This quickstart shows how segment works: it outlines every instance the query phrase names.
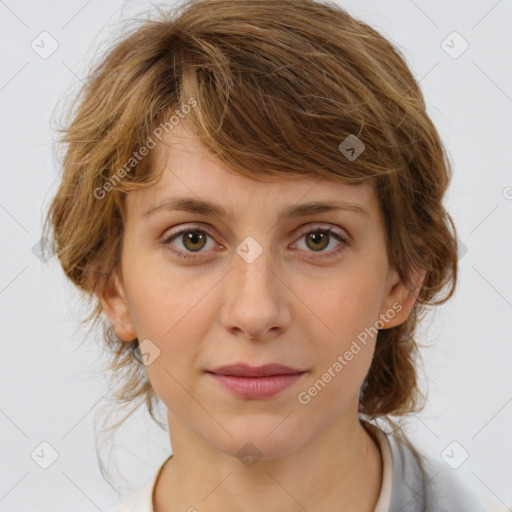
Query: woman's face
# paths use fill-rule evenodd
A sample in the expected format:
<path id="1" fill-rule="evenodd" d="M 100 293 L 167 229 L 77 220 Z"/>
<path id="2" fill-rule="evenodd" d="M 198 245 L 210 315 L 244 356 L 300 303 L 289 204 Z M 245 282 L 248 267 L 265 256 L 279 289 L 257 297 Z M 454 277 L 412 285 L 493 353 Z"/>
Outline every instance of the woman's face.
<path id="1" fill-rule="evenodd" d="M 371 363 L 377 330 L 402 323 L 413 305 L 395 271 L 389 268 L 386 254 L 384 228 L 376 196 L 369 186 L 351 186 L 316 178 L 285 179 L 274 182 L 257 182 L 228 172 L 195 141 L 183 123 L 171 133 L 173 148 L 157 147 L 159 162 L 167 167 L 159 184 L 133 192 L 127 196 L 121 274 L 114 277 L 118 292 L 100 297 L 119 337 L 127 341 L 138 337 L 150 382 L 168 410 L 171 437 L 176 423 L 219 450 L 234 456 L 249 442 L 268 460 L 291 453 L 332 427 L 356 425 L 359 391 Z M 267 377 L 226 375 L 236 371 L 218 370 L 221 366 L 243 364 L 254 367 L 272 364 L 286 365 L 292 374 L 278 377 L 284 370 L 270 368 Z"/>

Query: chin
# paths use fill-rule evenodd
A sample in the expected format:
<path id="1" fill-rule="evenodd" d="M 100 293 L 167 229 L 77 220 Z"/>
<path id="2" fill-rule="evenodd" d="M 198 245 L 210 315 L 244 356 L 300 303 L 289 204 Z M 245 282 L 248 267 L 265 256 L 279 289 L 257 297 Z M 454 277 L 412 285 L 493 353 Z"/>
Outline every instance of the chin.
<path id="1" fill-rule="evenodd" d="M 251 455 L 261 460 L 276 460 L 293 453 L 307 442 L 307 433 L 289 417 L 282 421 L 287 415 L 265 415 L 261 417 L 256 416 L 237 419 L 231 422 L 227 421 L 224 424 L 233 437 L 224 436 L 218 445 L 209 439 L 210 443 L 217 445 L 217 449 L 232 456 L 239 458 Z"/>

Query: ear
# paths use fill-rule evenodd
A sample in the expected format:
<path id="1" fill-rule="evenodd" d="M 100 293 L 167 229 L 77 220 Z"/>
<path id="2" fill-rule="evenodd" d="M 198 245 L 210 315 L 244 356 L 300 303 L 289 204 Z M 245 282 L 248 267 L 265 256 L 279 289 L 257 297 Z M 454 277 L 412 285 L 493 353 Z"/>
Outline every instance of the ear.
<path id="1" fill-rule="evenodd" d="M 112 323 L 117 336 L 124 341 L 131 341 L 137 338 L 137 335 L 130 314 L 129 306 L 126 297 L 122 281 L 114 271 L 112 274 L 104 278 L 98 286 L 96 293 L 105 313 Z"/>
<path id="2" fill-rule="evenodd" d="M 415 269 L 411 271 L 411 280 L 414 288 L 411 292 L 399 278 L 397 270 L 392 268 L 389 273 L 386 288 L 387 293 L 383 303 L 379 319 L 383 321 L 384 325 L 383 329 L 389 329 L 405 322 L 414 306 L 426 274 L 426 269 Z"/>

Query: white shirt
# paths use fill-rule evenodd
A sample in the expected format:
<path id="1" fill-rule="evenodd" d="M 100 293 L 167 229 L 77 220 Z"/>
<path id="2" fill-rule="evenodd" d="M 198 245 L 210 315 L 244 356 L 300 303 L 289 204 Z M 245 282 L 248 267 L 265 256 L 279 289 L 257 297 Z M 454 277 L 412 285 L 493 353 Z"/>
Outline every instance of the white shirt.
<path id="1" fill-rule="evenodd" d="M 497 503 L 487 502 L 486 507 L 462 485 L 449 469 L 438 462 L 426 460 L 427 477 L 421 476 L 418 463 L 410 450 L 393 436 L 377 428 L 374 429 L 381 453 L 383 464 L 383 473 L 380 493 L 374 512 L 438 512 L 442 510 L 448 512 L 508 512 L 509 509 Z M 154 512 L 152 499 L 157 480 L 163 468 L 169 457 L 162 464 L 148 482 L 133 492 L 116 508 L 111 512 Z"/>

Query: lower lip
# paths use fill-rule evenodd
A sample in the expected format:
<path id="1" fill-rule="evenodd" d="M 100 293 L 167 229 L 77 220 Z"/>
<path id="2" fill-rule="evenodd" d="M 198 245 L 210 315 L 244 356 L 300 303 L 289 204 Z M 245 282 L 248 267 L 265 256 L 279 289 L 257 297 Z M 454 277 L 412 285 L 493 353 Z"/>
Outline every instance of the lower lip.
<path id="1" fill-rule="evenodd" d="M 233 393 L 243 398 L 256 399 L 268 398 L 276 395 L 291 386 L 303 376 L 304 372 L 296 374 L 289 374 L 275 375 L 263 377 L 245 377 L 221 375 L 210 373 L 220 384 Z"/>

